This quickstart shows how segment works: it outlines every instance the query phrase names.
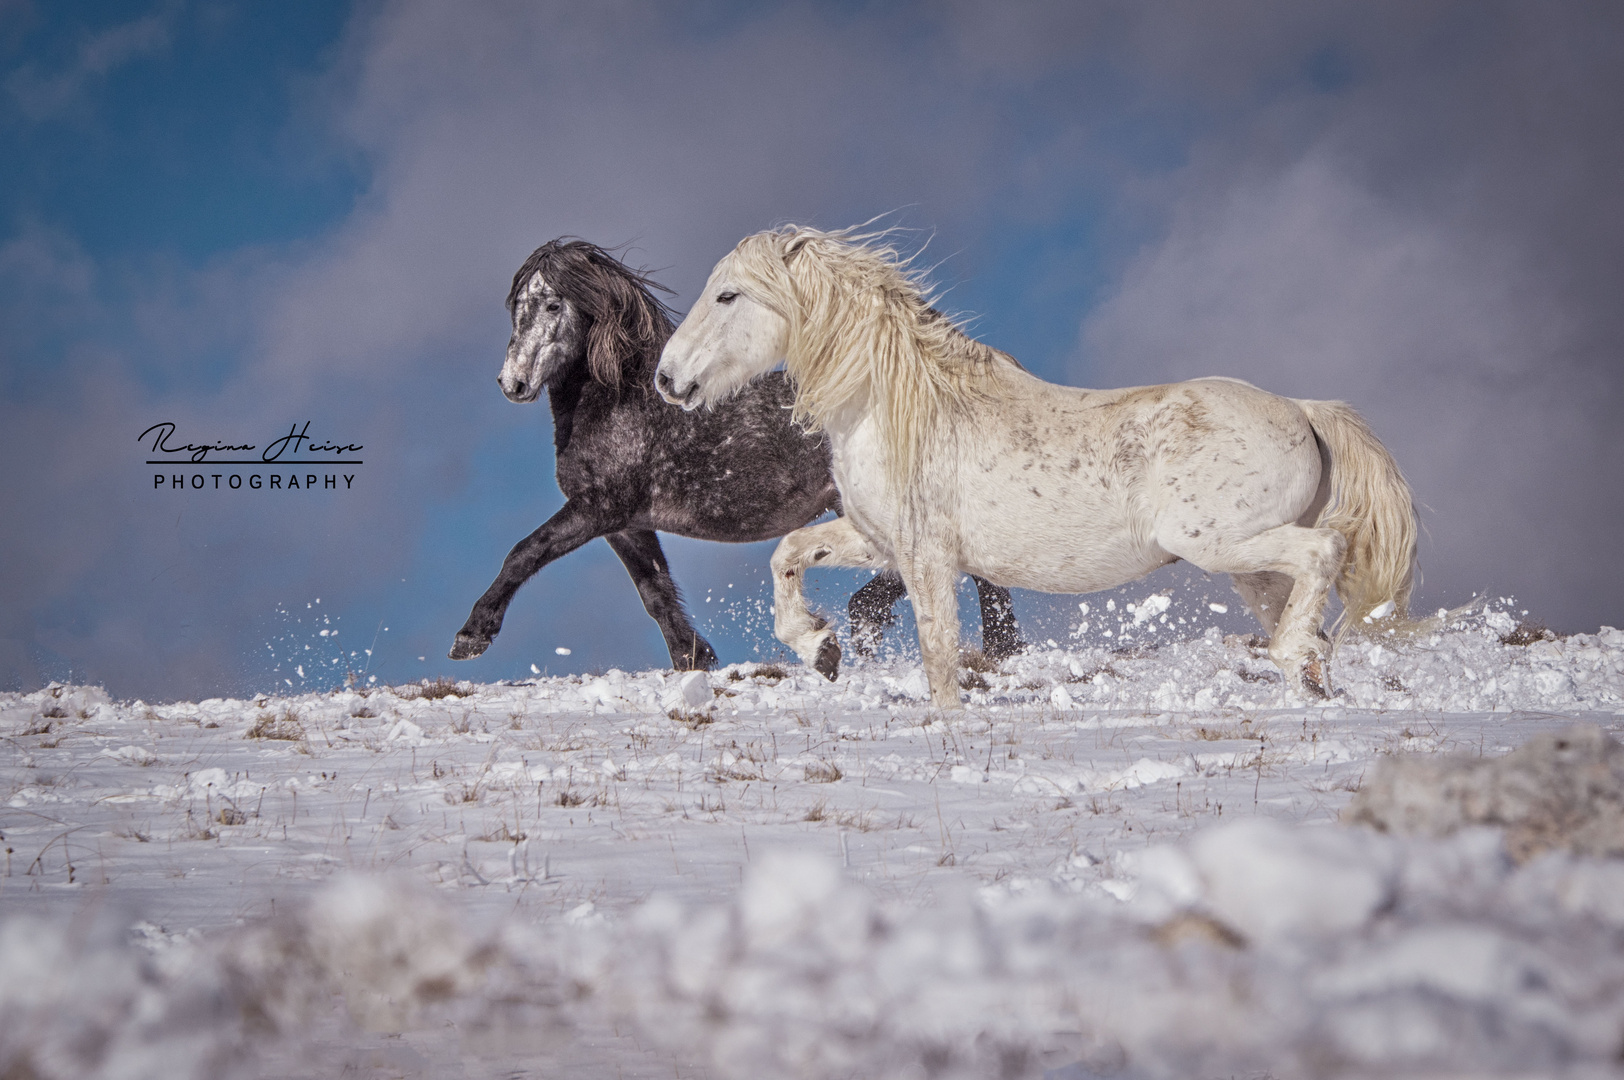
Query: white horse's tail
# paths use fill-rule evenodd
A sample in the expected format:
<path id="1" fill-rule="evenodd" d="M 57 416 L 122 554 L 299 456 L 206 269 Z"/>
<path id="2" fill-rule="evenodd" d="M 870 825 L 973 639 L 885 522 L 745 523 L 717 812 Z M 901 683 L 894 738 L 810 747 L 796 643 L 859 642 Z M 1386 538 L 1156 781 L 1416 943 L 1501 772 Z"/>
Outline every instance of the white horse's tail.
<path id="1" fill-rule="evenodd" d="M 1357 627 L 1376 611 L 1385 627 L 1407 625 L 1408 602 L 1418 574 L 1416 560 L 1418 525 L 1411 490 L 1394 459 L 1355 409 L 1340 401 L 1296 400 L 1330 453 L 1330 496 L 1315 525 L 1336 530 L 1347 539 L 1346 555 L 1335 586 L 1344 608 L 1339 628 L 1343 632 Z"/>

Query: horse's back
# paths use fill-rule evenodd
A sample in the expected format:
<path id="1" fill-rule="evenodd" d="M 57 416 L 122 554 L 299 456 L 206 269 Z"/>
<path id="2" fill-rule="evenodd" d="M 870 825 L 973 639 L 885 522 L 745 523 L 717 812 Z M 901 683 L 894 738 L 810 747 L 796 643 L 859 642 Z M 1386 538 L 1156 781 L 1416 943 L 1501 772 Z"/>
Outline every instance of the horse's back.
<path id="1" fill-rule="evenodd" d="M 1002 393 L 966 415 L 957 445 L 966 567 L 1001 583 L 1083 592 L 1111 587 L 1142 575 L 1175 557 L 1158 539 L 1174 529 L 1181 535 L 1223 534 L 1296 520 L 1318 488 L 1320 460 L 1312 426 L 1297 403 L 1238 380 L 1214 378 L 1148 386 L 1095 390 L 1058 386 L 1025 374 L 1005 374 Z"/>

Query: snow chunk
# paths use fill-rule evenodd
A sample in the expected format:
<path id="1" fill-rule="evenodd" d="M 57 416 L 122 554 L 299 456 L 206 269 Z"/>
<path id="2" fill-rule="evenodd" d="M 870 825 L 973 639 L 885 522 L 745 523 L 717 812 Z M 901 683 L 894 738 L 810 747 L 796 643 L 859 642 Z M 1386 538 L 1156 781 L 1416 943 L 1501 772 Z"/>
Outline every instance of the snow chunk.
<path id="1" fill-rule="evenodd" d="M 369 1031 L 400 1031 L 419 1007 L 471 989 L 483 976 L 475 950 L 442 905 L 401 882 L 347 875 L 325 888 L 311 904 L 304 929 L 309 948 L 343 990 L 352 1018 Z"/>
<path id="2" fill-rule="evenodd" d="M 752 946 L 758 948 L 774 948 L 816 926 L 822 919 L 823 910 L 843 884 L 838 868 L 824 859 L 796 852 L 770 851 L 754 865 L 739 895 L 739 908 L 744 931 Z"/>
<path id="3" fill-rule="evenodd" d="M 913 700 L 924 700 L 929 698 L 930 692 L 928 680 L 922 668 L 916 668 L 901 678 L 885 677 L 884 682 L 894 695 Z"/>
<path id="4" fill-rule="evenodd" d="M 710 685 L 707 673 L 703 671 L 690 671 L 679 676 L 674 684 L 666 689 L 662 699 L 662 707 L 667 710 L 687 710 L 698 709 L 714 703 L 714 693 Z"/>
<path id="5" fill-rule="evenodd" d="M 1519 863 L 1552 848 L 1599 856 L 1624 855 L 1624 747 L 1594 724 L 1579 724 L 1562 731 L 1537 734 L 1523 746 L 1496 760 L 1459 756 L 1408 756 L 1383 758 L 1343 814 L 1347 821 L 1369 824 L 1381 830 L 1439 836 L 1471 824 L 1506 826 L 1505 848 Z"/>
<path id="6" fill-rule="evenodd" d="M 1486 1003 L 1515 992 L 1527 974 L 1506 939 L 1490 929 L 1463 924 L 1413 928 L 1375 951 L 1331 970 L 1315 981 L 1318 990 L 1344 996 L 1362 996 L 1407 989 L 1428 990 L 1477 1003 Z"/>
<path id="7" fill-rule="evenodd" d="M 1361 927 L 1392 896 L 1394 868 L 1362 834 L 1333 828 L 1291 828 L 1270 819 L 1258 818 L 1202 832 L 1190 846 L 1190 854 L 1206 885 L 1205 902 L 1218 919 L 1251 938 L 1268 939 L 1312 933 L 1343 932 Z"/>
<path id="8" fill-rule="evenodd" d="M 1192 771 L 1189 766 L 1171 762 L 1158 761 L 1148 758 L 1141 758 L 1129 766 L 1121 770 L 1087 771 L 1080 775 L 1081 789 L 1087 791 L 1109 790 L 1134 788 L 1187 775 Z"/>
<path id="9" fill-rule="evenodd" d="M 1129 609 L 1134 612 L 1133 621 L 1133 626 L 1139 626 L 1166 612 L 1171 604 L 1171 596 L 1163 594 L 1157 594 L 1145 598 L 1136 605 L 1129 605 Z"/>
<path id="10" fill-rule="evenodd" d="M 134 745 L 128 745 L 115 749 L 104 749 L 100 751 L 98 756 L 108 757 L 126 763 L 142 766 L 148 766 L 158 762 L 158 755 L 146 747 Z"/>
<path id="11" fill-rule="evenodd" d="M 178 790 L 176 794 L 204 799 L 210 796 L 222 796 L 229 799 L 238 800 L 256 797 L 263 791 L 263 785 L 247 780 L 234 781 L 224 768 L 214 767 L 200 770 L 191 774 L 186 787 Z"/>
<path id="12" fill-rule="evenodd" d="M 393 725 L 385 738 L 384 742 L 409 747 L 416 747 L 424 745 L 427 741 L 422 728 L 417 724 L 403 717 Z"/>

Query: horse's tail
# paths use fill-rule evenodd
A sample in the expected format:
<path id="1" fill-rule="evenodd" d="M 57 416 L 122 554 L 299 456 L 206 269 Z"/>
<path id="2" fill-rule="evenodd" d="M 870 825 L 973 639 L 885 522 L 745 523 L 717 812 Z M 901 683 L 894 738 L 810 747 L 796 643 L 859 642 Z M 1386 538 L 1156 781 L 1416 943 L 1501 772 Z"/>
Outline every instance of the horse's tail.
<path id="1" fill-rule="evenodd" d="M 1385 628 L 1408 626 L 1408 602 L 1418 576 L 1416 559 L 1418 523 L 1410 488 L 1394 459 L 1358 413 L 1344 402 L 1297 400 L 1330 456 L 1330 494 L 1315 526 L 1337 530 L 1347 539 L 1346 555 L 1335 586 L 1344 608 L 1338 629 L 1343 632 L 1379 618 Z"/>

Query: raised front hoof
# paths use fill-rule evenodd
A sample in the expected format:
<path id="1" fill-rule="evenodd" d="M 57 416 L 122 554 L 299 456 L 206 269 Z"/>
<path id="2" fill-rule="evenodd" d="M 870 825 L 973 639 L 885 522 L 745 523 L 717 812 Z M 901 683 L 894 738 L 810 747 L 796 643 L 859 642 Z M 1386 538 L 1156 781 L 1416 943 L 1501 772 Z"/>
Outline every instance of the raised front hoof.
<path id="1" fill-rule="evenodd" d="M 1324 660 L 1314 657 L 1304 662 L 1299 670 L 1299 688 L 1304 695 L 1315 700 L 1326 700 L 1330 698 L 1329 683 L 1326 673 Z"/>
<path id="2" fill-rule="evenodd" d="M 814 668 L 827 679 L 832 682 L 837 680 L 841 658 L 841 650 L 835 638 L 831 635 L 820 645 L 813 664 Z"/>
<path id="3" fill-rule="evenodd" d="M 479 636 L 460 631 L 456 636 L 454 643 L 448 654 L 449 658 L 455 660 L 466 660 L 475 658 L 483 654 L 491 644 L 493 638 L 486 636 Z"/>
<path id="4" fill-rule="evenodd" d="M 709 671 L 718 666 L 718 657 L 708 642 L 701 638 L 696 638 L 692 647 L 686 650 L 671 653 L 673 670 L 684 671 L 696 670 Z"/>

